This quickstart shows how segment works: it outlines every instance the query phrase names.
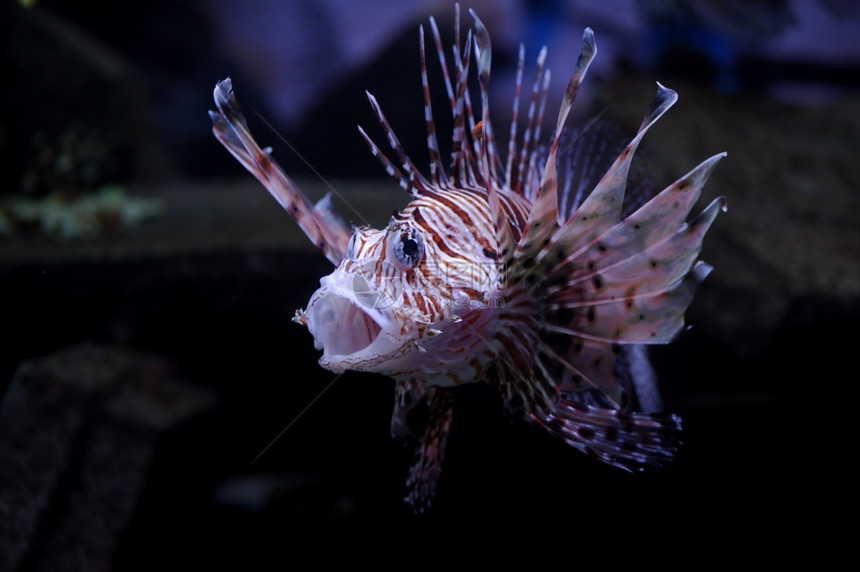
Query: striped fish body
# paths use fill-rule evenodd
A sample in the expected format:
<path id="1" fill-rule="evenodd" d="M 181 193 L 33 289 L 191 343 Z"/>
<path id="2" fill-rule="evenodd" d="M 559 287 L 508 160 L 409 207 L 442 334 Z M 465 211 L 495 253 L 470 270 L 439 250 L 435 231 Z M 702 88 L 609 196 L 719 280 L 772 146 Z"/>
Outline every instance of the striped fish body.
<path id="1" fill-rule="evenodd" d="M 686 221 L 710 173 L 723 154 L 713 156 L 649 200 L 624 204 L 632 158 L 647 129 L 678 99 L 675 93 L 658 84 L 657 94 L 639 130 L 584 198 L 559 171 L 560 148 L 568 112 L 596 50 L 593 34 L 586 28 L 582 49 L 562 103 L 553 138 L 546 151 L 538 145 L 548 82 L 544 51 L 539 55 L 523 134 L 518 136 L 518 112 L 524 65 L 522 48 L 506 158 L 502 160 L 489 116 L 488 93 L 491 57 L 489 33 L 474 13 L 475 29 L 460 48 L 458 11 L 453 65 L 449 70 L 435 21 L 430 22 L 454 120 L 451 162 L 446 170 L 439 155 L 427 80 L 423 27 L 420 44 L 431 169 L 429 179 L 419 172 L 402 147 L 373 96 L 368 96 L 397 160 L 390 160 L 360 128 L 374 155 L 413 197 L 408 207 L 393 216 L 385 229 L 347 228 L 324 201 L 314 206 L 251 137 L 227 79 L 215 88 L 216 111 L 211 113 L 215 135 L 265 186 L 336 266 L 294 320 L 308 327 L 321 354 L 320 365 L 335 372 L 350 370 L 378 372 L 397 380 L 391 434 L 401 439 L 409 434 L 407 415 L 419 402 L 429 404 L 430 418 L 409 473 L 406 500 L 422 511 L 434 496 L 453 412 L 453 391 L 460 384 L 483 381 L 499 389 L 510 411 L 602 461 L 625 470 L 638 470 L 670 460 L 679 444 L 680 419 L 661 412 L 656 383 L 644 346 L 670 342 L 683 327 L 683 316 L 696 287 L 711 269 L 698 259 L 703 237 L 726 201 L 718 198 L 690 221 Z M 477 68 L 482 115 L 475 118 L 467 84 L 471 65 Z"/>
<path id="2" fill-rule="evenodd" d="M 332 371 L 357 370 L 382 373 L 402 382 L 419 381 L 426 385 L 447 387 L 485 379 L 486 367 L 504 351 L 497 336 L 512 292 L 504 286 L 506 271 L 493 240 L 493 222 L 486 207 L 486 190 L 475 188 L 426 190 L 393 218 L 385 230 L 363 228 L 355 230 L 343 260 L 334 272 L 321 280 L 321 288 L 313 295 L 306 311 L 298 313 L 297 321 L 308 326 L 323 354 L 319 364 Z M 507 217 L 524 222 L 530 203 L 518 195 L 499 193 Z M 418 254 L 411 258 L 406 254 L 412 250 Z"/>

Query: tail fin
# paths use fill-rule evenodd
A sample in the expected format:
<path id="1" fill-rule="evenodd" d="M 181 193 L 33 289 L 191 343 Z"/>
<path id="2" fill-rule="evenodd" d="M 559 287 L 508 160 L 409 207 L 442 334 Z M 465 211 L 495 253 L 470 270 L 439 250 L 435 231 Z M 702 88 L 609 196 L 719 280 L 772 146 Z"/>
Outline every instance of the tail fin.
<path id="1" fill-rule="evenodd" d="M 595 457 L 605 463 L 631 472 L 640 471 L 647 467 L 655 467 L 671 460 L 680 444 L 681 419 L 672 414 L 628 412 L 580 404 L 562 399 L 544 419 L 532 414 L 532 419 L 549 432 L 577 449 Z"/>

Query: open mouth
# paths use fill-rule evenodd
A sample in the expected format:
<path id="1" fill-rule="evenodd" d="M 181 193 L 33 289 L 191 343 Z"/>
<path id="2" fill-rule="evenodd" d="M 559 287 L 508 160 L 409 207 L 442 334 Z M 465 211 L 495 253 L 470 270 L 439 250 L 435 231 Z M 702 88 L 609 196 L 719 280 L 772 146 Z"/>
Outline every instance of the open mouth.
<path id="1" fill-rule="evenodd" d="M 359 274 L 342 274 L 336 273 L 321 279 L 321 288 L 315 292 L 304 315 L 305 322 L 314 338 L 316 348 L 324 350 L 320 364 L 335 372 L 345 369 L 357 369 L 358 365 L 386 351 L 384 337 L 380 335 L 391 319 L 385 309 L 384 296 L 374 291 L 364 277 Z"/>
<path id="2" fill-rule="evenodd" d="M 354 354 L 367 348 L 376 340 L 381 330 L 380 325 L 352 301 L 333 293 L 329 293 L 316 300 L 314 304 L 307 309 L 308 327 L 315 339 L 317 349 L 323 349 L 326 356 L 342 356 Z"/>

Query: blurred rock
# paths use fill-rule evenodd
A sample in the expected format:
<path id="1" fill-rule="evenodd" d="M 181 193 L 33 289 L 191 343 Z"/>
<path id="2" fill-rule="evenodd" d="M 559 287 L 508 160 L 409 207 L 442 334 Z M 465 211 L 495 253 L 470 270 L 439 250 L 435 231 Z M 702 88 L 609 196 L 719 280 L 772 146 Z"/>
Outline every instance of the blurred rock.
<path id="1" fill-rule="evenodd" d="M 142 490 L 159 434 L 213 404 L 212 396 L 173 378 L 165 364 L 155 356 L 116 348 L 84 344 L 20 365 L 0 406 L 0 567 L 4 570 L 109 570 L 114 548 Z"/>

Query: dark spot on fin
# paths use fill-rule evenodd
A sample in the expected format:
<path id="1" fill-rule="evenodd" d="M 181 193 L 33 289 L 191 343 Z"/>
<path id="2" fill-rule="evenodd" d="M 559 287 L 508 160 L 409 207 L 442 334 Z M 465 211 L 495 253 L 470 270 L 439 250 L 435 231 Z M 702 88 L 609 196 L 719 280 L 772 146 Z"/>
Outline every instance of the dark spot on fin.
<path id="1" fill-rule="evenodd" d="M 574 313 L 572 309 L 566 307 L 562 307 L 556 314 L 558 324 L 567 324 L 572 321 L 574 317 Z"/>

